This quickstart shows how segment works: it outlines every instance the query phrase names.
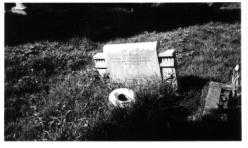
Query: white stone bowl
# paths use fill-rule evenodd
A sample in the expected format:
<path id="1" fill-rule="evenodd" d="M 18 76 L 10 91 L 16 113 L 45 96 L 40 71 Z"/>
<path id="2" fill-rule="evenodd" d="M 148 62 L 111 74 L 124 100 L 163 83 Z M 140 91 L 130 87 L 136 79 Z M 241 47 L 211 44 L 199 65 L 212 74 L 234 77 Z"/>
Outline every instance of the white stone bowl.
<path id="1" fill-rule="evenodd" d="M 116 89 L 111 92 L 109 96 L 109 101 L 114 107 L 118 107 L 123 108 L 132 106 L 130 105 L 134 103 L 135 103 L 136 99 L 136 95 L 134 91 L 130 89 L 124 88 L 118 88 L 120 89 Z"/>

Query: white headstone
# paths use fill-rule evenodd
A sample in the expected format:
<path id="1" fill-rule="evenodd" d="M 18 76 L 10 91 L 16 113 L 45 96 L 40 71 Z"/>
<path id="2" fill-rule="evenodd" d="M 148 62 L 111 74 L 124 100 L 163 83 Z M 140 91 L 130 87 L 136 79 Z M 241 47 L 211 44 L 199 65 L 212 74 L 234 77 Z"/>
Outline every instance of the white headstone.
<path id="1" fill-rule="evenodd" d="M 161 80 L 161 72 L 158 59 L 157 50 L 157 42 L 145 42 L 141 43 L 137 43 L 117 44 L 105 45 L 103 48 L 103 52 L 105 56 L 106 63 L 110 77 L 113 81 L 126 82 L 135 81 L 142 82 L 140 81 L 155 80 Z"/>

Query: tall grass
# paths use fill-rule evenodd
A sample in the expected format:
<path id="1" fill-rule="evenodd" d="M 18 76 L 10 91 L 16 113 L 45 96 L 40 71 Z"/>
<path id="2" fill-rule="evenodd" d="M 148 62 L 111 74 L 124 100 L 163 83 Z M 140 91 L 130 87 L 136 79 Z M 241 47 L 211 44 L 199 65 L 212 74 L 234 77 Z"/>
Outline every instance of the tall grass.
<path id="1" fill-rule="evenodd" d="M 240 63 L 240 24 L 209 23 L 204 25 L 199 25 L 183 28 L 168 32 L 148 32 L 125 39 L 117 39 L 107 43 L 137 42 L 158 40 L 160 43 L 159 52 L 170 48 L 176 48 L 179 77 L 178 81 L 181 85 L 181 90 L 178 95 L 167 83 L 147 83 L 150 85 L 129 85 L 114 83 L 105 78 L 101 78 L 98 73 L 94 68 L 92 57 L 96 52 L 101 50 L 103 43 L 96 43 L 84 38 L 74 38 L 66 42 L 55 42 L 43 41 L 10 47 L 5 47 L 5 140 L 153 140 L 210 139 L 214 136 L 214 139 L 239 139 L 240 135 L 236 132 L 222 132 L 227 128 L 237 129 L 238 123 L 232 120 L 232 123 L 224 124 L 221 122 L 212 124 L 201 122 L 201 114 L 207 90 L 207 83 L 210 79 L 222 82 L 228 82 L 231 70 L 236 63 Z M 123 109 L 113 108 L 108 102 L 108 96 L 111 91 L 123 87 L 127 87 L 133 89 L 137 94 L 137 101 L 132 108 Z M 217 131 L 224 134 L 216 134 Z M 239 115 L 239 112 L 232 117 Z"/>

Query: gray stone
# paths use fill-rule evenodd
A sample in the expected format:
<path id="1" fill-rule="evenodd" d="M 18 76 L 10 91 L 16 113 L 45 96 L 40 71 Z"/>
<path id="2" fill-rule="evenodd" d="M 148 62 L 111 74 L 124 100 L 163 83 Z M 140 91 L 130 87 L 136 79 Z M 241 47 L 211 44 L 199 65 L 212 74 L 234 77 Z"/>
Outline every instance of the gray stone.
<path id="1" fill-rule="evenodd" d="M 105 57 L 103 53 L 97 53 L 97 54 L 93 56 L 93 58 L 95 62 L 95 67 L 98 71 L 101 76 L 102 76 L 107 72 L 107 68 L 105 60 Z"/>
<path id="2" fill-rule="evenodd" d="M 95 62 L 95 68 L 97 69 L 101 76 L 105 76 L 103 75 L 109 73 L 109 65 L 112 65 L 112 73 L 116 73 L 116 66 L 117 68 L 117 72 L 121 72 L 121 76 L 122 76 L 127 73 L 131 70 L 134 70 L 130 72 L 135 73 L 137 74 L 134 76 L 136 80 L 139 79 L 140 81 L 139 71 L 144 72 L 150 75 L 153 77 L 158 74 L 157 78 L 160 80 L 160 75 L 161 73 L 162 80 L 167 82 L 168 83 L 172 84 L 172 88 L 178 89 L 177 73 L 176 62 L 176 58 L 175 49 L 170 49 L 159 53 L 157 58 L 155 50 L 153 54 L 154 55 L 149 55 L 149 57 L 154 56 L 151 58 L 154 58 L 152 62 L 147 61 L 147 62 L 141 60 L 146 58 L 144 55 L 143 51 L 141 52 L 137 52 L 137 50 L 140 51 L 147 48 L 155 49 L 158 48 L 156 42 L 148 42 L 144 43 L 119 44 L 111 45 L 105 45 L 104 48 L 105 50 L 109 50 L 108 48 L 112 48 L 110 50 L 111 54 L 115 54 L 117 55 L 110 57 L 110 62 L 114 62 L 115 63 L 106 65 L 106 53 L 97 53 L 97 54 L 93 56 L 93 58 Z M 122 54 L 120 49 L 127 46 L 132 50 L 129 55 L 128 54 L 129 58 L 124 58 L 123 55 L 127 57 L 127 53 L 123 54 Z M 156 66 L 155 74 L 147 73 L 147 71 L 150 72 L 154 72 L 154 70 L 146 66 L 146 62 L 150 65 Z M 156 58 L 157 60 L 158 58 L 159 66 L 159 71 L 158 73 L 157 64 L 158 66 Z M 143 67 L 141 64 L 138 63 L 143 63 Z M 125 70 L 125 73 L 123 73 L 123 70 Z M 145 45 L 150 45 L 148 46 L 143 46 Z M 123 69 L 123 65 L 125 65 L 124 67 Z M 115 62 L 118 61 L 117 63 Z M 139 66 L 141 65 L 142 67 Z M 136 72 L 138 71 L 139 73 Z M 151 79 L 150 77 L 149 80 Z"/>
<path id="3" fill-rule="evenodd" d="M 205 101 L 205 105 L 203 113 L 204 116 L 215 116 L 216 112 L 217 111 L 220 99 L 221 91 L 221 84 L 217 82 L 210 82 L 209 87 L 208 93 L 206 98 Z"/>
<path id="4" fill-rule="evenodd" d="M 203 117 L 206 119 L 222 120 L 223 121 L 227 119 L 228 117 L 225 110 L 227 110 L 231 104 L 230 103 L 232 102 L 229 102 L 231 95 L 232 88 L 230 84 L 221 83 L 217 82 L 210 82 L 209 84 L 209 88 L 208 93 L 205 99 L 205 104 L 203 112 Z"/>
<path id="5" fill-rule="evenodd" d="M 173 88 L 178 89 L 177 75 L 176 66 L 177 65 L 176 62 L 175 49 L 171 49 L 160 53 L 159 54 L 160 65 L 162 74 L 163 80 L 166 81 L 166 82 L 171 84 Z"/>
<path id="6" fill-rule="evenodd" d="M 140 82 L 144 83 L 142 82 L 149 80 L 161 80 L 161 73 L 158 59 L 157 50 L 157 42 L 146 42 L 142 43 L 135 43 L 119 44 L 105 45 L 103 48 L 103 52 L 105 56 L 106 63 L 111 80 L 121 82 L 134 82 L 132 81 Z"/>

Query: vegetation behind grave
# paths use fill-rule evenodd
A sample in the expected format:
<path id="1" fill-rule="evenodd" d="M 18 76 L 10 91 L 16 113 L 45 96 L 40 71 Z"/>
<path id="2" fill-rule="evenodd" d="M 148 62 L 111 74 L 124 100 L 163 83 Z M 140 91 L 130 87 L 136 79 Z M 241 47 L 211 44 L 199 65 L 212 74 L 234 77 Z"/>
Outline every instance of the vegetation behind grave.
<path id="1" fill-rule="evenodd" d="M 147 3 L 69 3 L 24 3 L 27 8 L 25 10 L 27 14 L 25 16 L 13 14 L 10 10 L 15 4 L 13 3 L 5 3 L 5 45 L 13 45 L 41 40 L 63 41 L 76 36 L 83 36 L 89 38 L 93 41 L 100 42 L 105 42 L 119 37 L 126 38 L 136 34 L 140 34 L 144 31 L 152 31 L 154 30 L 163 32 L 178 28 L 179 27 L 185 27 L 197 24 L 204 24 L 212 21 L 219 22 L 232 23 L 240 21 L 241 11 L 240 12 L 241 4 L 239 3 L 225 3 Z"/>
<path id="2" fill-rule="evenodd" d="M 240 118 L 235 113 L 229 122 L 205 123 L 198 121 L 200 110 L 204 103 L 203 98 L 205 97 L 207 89 L 207 82 L 213 80 L 228 83 L 230 79 L 232 68 L 238 63 L 240 64 L 241 47 L 240 44 L 241 34 L 240 23 L 230 23 L 211 22 L 201 25 L 196 25 L 165 32 L 146 32 L 127 38 L 121 38 L 102 43 L 98 42 L 93 42 L 86 38 L 74 38 L 65 42 L 41 41 L 14 46 L 5 46 L 5 55 L 5 140 L 170 140 L 215 139 L 236 140 L 240 139 Z M 101 51 L 104 43 L 121 43 L 132 42 L 155 41 L 160 41 L 159 52 L 171 48 L 175 48 L 177 57 L 179 76 L 179 81 L 181 85 L 182 95 L 178 96 L 175 93 L 167 84 L 156 84 L 150 83 L 150 86 L 134 87 L 131 88 L 137 90 L 138 102 L 133 109 L 119 110 L 112 109 L 108 104 L 108 95 L 113 89 L 124 86 L 120 84 L 112 84 L 106 79 L 101 79 L 99 75 L 94 69 L 94 64 L 91 57 L 97 52 Z"/>

